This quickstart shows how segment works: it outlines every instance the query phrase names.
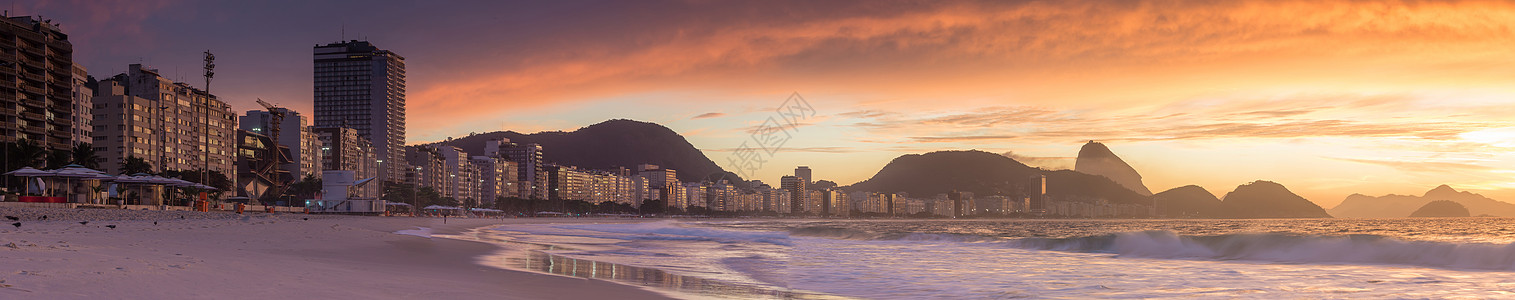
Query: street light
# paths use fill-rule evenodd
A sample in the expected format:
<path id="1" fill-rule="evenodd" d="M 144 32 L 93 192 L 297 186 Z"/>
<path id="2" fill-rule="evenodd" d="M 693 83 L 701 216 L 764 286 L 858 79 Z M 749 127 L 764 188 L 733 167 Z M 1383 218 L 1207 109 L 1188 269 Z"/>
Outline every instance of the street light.
<path id="1" fill-rule="evenodd" d="M 416 167 L 416 173 L 414 177 L 415 179 L 411 186 L 412 192 L 412 207 L 413 211 L 412 213 L 413 217 L 415 216 L 419 216 L 418 212 L 420 208 L 418 198 L 417 192 L 419 185 L 422 167 Z"/>

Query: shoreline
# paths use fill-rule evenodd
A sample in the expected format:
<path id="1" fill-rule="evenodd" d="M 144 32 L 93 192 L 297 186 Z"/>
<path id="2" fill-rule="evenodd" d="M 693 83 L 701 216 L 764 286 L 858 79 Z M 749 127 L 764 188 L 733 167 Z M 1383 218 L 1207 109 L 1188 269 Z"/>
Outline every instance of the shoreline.
<path id="1" fill-rule="evenodd" d="M 666 295 L 622 283 L 559 276 L 485 266 L 477 261 L 500 250 L 499 246 L 487 243 L 396 234 L 396 231 L 426 227 L 444 233 L 502 224 L 540 222 L 545 220 L 499 219 L 449 219 L 446 225 L 435 219 L 250 213 L 246 214 L 104 210 L 98 211 L 42 210 L 49 220 L 21 219 L 22 227 L 4 226 L 0 231 L 0 267 L 0 298 L 92 299 L 103 298 L 197 298 L 242 299 L 285 297 L 303 298 L 374 299 L 440 298 L 445 299 L 584 299 L 588 298 L 669 299 Z M 90 213 L 114 215 L 102 217 Z"/>

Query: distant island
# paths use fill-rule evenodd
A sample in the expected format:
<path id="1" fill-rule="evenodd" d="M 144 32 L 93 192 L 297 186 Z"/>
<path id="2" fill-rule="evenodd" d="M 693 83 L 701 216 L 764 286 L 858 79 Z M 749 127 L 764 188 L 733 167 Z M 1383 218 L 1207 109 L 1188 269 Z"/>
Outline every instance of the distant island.
<path id="1" fill-rule="evenodd" d="M 1410 214 L 1409 217 L 1469 217 L 1470 214 L 1467 208 L 1457 202 L 1448 200 L 1436 200 L 1428 203 Z"/>
<path id="2" fill-rule="evenodd" d="M 1474 193 L 1463 191 L 1459 191 L 1447 185 L 1440 185 L 1420 196 L 1406 195 L 1387 195 L 1375 197 L 1358 194 L 1350 195 L 1338 205 L 1330 210 L 1332 214 L 1339 217 L 1358 218 L 1395 218 L 1408 216 L 1431 202 L 1439 200 L 1446 200 L 1458 203 L 1473 215 L 1486 215 L 1502 217 L 1515 217 L 1515 204 L 1496 200 Z"/>

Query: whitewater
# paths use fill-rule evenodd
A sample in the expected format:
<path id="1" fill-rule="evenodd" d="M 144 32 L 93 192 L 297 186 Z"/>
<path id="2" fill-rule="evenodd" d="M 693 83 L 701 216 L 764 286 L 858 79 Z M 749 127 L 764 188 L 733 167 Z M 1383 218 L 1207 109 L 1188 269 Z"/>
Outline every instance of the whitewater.
<path id="1" fill-rule="evenodd" d="M 1153 298 L 1176 297 L 1223 298 L 1515 298 L 1515 218 L 1422 218 L 1412 219 L 1163 220 L 747 220 L 577 224 L 522 224 L 501 226 L 480 232 L 476 238 L 514 247 L 482 262 L 488 265 L 570 276 L 597 278 L 671 291 L 686 298 L 885 299 L 1080 298 Z"/>

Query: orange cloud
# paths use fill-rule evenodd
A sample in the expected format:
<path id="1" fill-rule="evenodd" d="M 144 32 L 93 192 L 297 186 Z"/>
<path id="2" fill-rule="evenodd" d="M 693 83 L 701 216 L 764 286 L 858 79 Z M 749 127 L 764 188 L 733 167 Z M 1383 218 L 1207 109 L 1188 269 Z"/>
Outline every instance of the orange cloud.
<path id="1" fill-rule="evenodd" d="M 1026 90 L 1026 96 L 1074 96 L 1063 101 L 1090 101 L 1086 98 L 1110 99 L 1114 90 L 1079 87 L 1086 84 L 1103 84 L 1127 75 L 1108 73 L 1141 70 L 1159 79 L 1200 69 L 1284 61 L 1339 64 L 1387 59 L 1397 67 L 1440 68 L 1493 58 L 1508 58 L 1510 20 L 1515 18 L 1515 8 L 1506 3 L 1365 1 L 1343 2 L 1291 1 L 1141 1 L 1137 2 L 1071 1 L 1018 3 L 974 2 L 910 4 L 855 4 L 850 13 L 822 14 L 804 9 L 818 4 L 802 2 L 772 4 L 784 8 L 767 9 L 727 3 L 694 3 L 685 8 L 689 13 L 710 15 L 685 21 L 661 19 L 621 30 L 631 38 L 566 44 L 566 48 L 522 54 L 506 68 L 430 81 L 411 94 L 418 129 L 463 118 L 482 118 L 491 112 L 665 90 L 708 89 L 737 94 L 771 90 L 771 86 L 818 80 L 824 89 L 923 96 L 944 89 L 978 93 L 1007 81 L 1044 82 L 1027 76 L 1048 76 L 1046 84 Z M 1289 70 L 1269 70 L 1260 81 L 1238 73 L 1225 83 L 1286 81 Z M 1138 87 L 1128 91 L 1132 96 L 1155 92 Z M 1430 58 L 1406 64 L 1403 57 Z M 889 83 L 914 81 L 920 85 L 894 85 Z M 1156 93 L 1172 93 L 1169 85 Z"/>

